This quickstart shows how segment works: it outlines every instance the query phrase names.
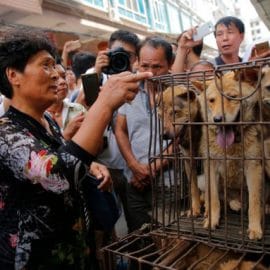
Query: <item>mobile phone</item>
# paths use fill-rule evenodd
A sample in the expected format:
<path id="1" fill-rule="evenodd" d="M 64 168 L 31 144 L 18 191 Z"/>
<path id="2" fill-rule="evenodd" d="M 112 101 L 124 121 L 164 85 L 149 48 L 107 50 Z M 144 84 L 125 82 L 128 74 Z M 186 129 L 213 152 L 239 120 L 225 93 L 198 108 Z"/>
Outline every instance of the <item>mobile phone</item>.
<path id="1" fill-rule="evenodd" d="M 213 26 L 212 22 L 208 22 L 200 26 L 196 29 L 196 34 L 193 35 L 193 40 L 196 41 L 200 40 L 207 35 L 213 32 L 214 32 L 214 24 Z"/>
<path id="2" fill-rule="evenodd" d="M 100 89 L 99 82 L 99 78 L 97 73 L 93 73 L 89 74 L 83 74 L 81 77 L 82 81 L 83 89 L 85 96 L 86 105 L 91 106 L 96 100 L 98 96 Z"/>
<path id="3" fill-rule="evenodd" d="M 255 46 L 257 54 L 260 54 L 266 52 L 268 49 L 269 51 L 269 42 L 267 41 L 265 42 L 263 42 L 255 44 Z"/>

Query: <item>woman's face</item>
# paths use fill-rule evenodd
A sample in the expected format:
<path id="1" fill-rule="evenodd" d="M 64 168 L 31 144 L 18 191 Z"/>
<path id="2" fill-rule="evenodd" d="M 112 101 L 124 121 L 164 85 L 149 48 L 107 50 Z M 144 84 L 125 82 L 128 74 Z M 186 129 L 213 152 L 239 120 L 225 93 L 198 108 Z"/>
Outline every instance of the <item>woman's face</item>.
<path id="1" fill-rule="evenodd" d="M 56 67 L 56 71 L 57 71 L 59 76 L 58 81 L 57 92 L 58 98 L 58 102 L 59 100 L 63 101 L 66 97 L 68 93 L 68 88 L 66 80 L 66 72 L 62 65 L 57 64 Z"/>
<path id="2" fill-rule="evenodd" d="M 55 61 L 51 54 L 44 50 L 38 52 L 29 59 L 23 72 L 15 71 L 15 79 L 13 82 L 14 95 L 12 99 L 16 99 L 21 101 L 26 105 L 40 108 L 45 110 L 45 109 L 58 100 L 57 92 L 58 80 L 59 76 L 56 70 L 55 65 Z"/>
<path id="3" fill-rule="evenodd" d="M 70 90 L 73 90 L 72 87 L 74 88 L 74 86 L 76 83 L 76 78 L 74 72 L 71 70 L 66 70 L 66 81 Z"/>

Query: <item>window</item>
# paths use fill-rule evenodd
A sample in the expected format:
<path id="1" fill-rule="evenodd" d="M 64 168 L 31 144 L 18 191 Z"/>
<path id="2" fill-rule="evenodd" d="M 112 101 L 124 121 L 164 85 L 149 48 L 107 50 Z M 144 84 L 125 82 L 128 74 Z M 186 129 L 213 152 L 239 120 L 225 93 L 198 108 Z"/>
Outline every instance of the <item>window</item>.
<path id="1" fill-rule="evenodd" d="M 166 25 L 166 21 L 165 6 L 163 2 L 158 0 L 154 1 L 154 7 L 153 5 L 154 14 L 155 28 L 162 31 L 166 31 L 167 30 Z"/>
<path id="2" fill-rule="evenodd" d="M 146 10 L 145 5 L 145 0 L 118 0 L 118 8 L 119 14 L 125 17 L 141 23 L 146 24 L 147 22 Z"/>
<path id="3" fill-rule="evenodd" d="M 79 2 L 83 4 L 96 7 L 100 8 L 104 8 L 105 7 L 104 0 L 80 0 L 82 1 L 77 0 L 77 2 Z"/>
<path id="4" fill-rule="evenodd" d="M 145 5 L 144 0 L 119 0 L 119 4 L 127 8 L 128 9 L 132 10 L 136 12 L 139 12 L 144 14 L 145 12 Z"/>
<path id="5" fill-rule="evenodd" d="M 183 30 L 186 30 L 190 28 L 191 26 L 191 20 L 190 15 L 189 17 L 186 13 L 182 12 L 181 15 Z"/>
<path id="6" fill-rule="evenodd" d="M 169 4 L 167 6 L 168 14 L 168 18 L 171 18 L 169 19 L 170 31 L 172 33 L 178 33 L 182 32 L 181 26 L 179 18 L 179 13 L 177 7 L 173 6 Z"/>

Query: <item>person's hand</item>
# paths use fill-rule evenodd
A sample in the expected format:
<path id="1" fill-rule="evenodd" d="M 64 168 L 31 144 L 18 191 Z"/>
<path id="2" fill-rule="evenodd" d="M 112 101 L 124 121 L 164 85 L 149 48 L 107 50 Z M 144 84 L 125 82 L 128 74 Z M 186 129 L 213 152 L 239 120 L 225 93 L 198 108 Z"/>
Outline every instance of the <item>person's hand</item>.
<path id="1" fill-rule="evenodd" d="M 67 54 L 68 53 L 78 50 L 81 46 L 81 44 L 79 40 L 70 40 L 66 42 L 65 43 L 63 47 L 63 52 L 64 50 Z"/>
<path id="2" fill-rule="evenodd" d="M 143 191 L 146 186 L 146 184 L 141 180 L 137 179 L 134 177 L 132 177 L 131 181 L 130 179 L 130 184 L 140 191 Z"/>
<path id="3" fill-rule="evenodd" d="M 140 163 L 136 161 L 128 165 L 133 174 L 133 176 L 137 179 L 146 179 L 150 177 L 150 168 L 148 164 L 146 164 Z"/>
<path id="4" fill-rule="evenodd" d="M 116 110 L 119 107 L 126 102 L 130 102 L 134 99 L 136 95 L 139 90 L 139 82 L 143 80 L 148 79 L 154 75 L 150 72 L 132 73 L 127 71 L 121 73 L 110 76 L 106 83 L 102 86 L 97 101 L 94 103 L 102 103 L 103 107 L 105 106 L 111 109 L 112 112 Z"/>
<path id="5" fill-rule="evenodd" d="M 63 47 L 62 56 L 63 64 L 66 68 L 68 66 L 69 54 L 71 52 L 77 51 L 81 46 L 81 44 L 79 40 L 70 40 L 66 42 L 65 43 Z"/>
<path id="6" fill-rule="evenodd" d="M 270 49 L 267 50 L 261 53 L 259 53 L 256 49 L 256 47 L 253 47 L 252 51 L 251 56 L 248 61 L 252 61 L 264 58 L 270 57 Z"/>
<path id="7" fill-rule="evenodd" d="M 65 128 L 63 134 L 64 138 L 67 140 L 71 139 L 80 127 L 82 123 L 83 119 L 84 121 L 85 116 L 83 112 L 82 112 L 76 116 L 72 119 L 71 119 Z"/>
<path id="8" fill-rule="evenodd" d="M 98 185 L 98 189 L 103 190 L 101 191 L 109 190 L 111 189 L 112 183 L 112 179 L 110 174 L 109 171 L 105 165 L 96 162 L 92 162 L 90 166 L 90 168 L 89 172 L 93 175 L 99 180 L 102 182 Z"/>
<path id="9" fill-rule="evenodd" d="M 198 45 L 202 43 L 202 40 L 194 41 L 193 39 L 193 35 L 196 34 L 196 27 L 194 27 L 182 33 L 178 39 L 178 48 L 187 49 L 191 48 Z"/>
<path id="10" fill-rule="evenodd" d="M 100 51 L 97 56 L 95 64 L 95 71 L 99 76 L 100 74 L 101 73 L 103 68 L 109 65 L 109 62 L 110 60 L 107 54 L 110 51 L 108 50 L 102 50 L 104 51 Z"/>

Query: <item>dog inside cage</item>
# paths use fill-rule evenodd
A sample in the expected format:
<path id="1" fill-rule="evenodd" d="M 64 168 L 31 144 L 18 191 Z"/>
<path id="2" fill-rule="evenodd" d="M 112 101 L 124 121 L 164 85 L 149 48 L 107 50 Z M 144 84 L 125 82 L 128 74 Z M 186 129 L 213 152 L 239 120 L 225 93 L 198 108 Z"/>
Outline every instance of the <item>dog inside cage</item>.
<path id="1" fill-rule="evenodd" d="M 147 83 L 156 90 L 155 101 L 156 118 L 151 124 L 155 126 L 156 134 L 152 134 L 152 140 L 159 140 L 162 145 L 163 139 L 174 146 L 171 153 L 152 153 L 148 160 L 153 163 L 166 159 L 170 167 L 170 173 L 165 175 L 163 171 L 152 179 L 153 202 L 152 209 L 152 226 L 149 232 L 131 235 L 138 241 L 146 245 L 129 246 L 132 241 L 117 243 L 120 251 L 116 254 L 136 263 L 135 269 L 221 269 L 269 269 L 270 241 L 270 103 L 270 74 L 269 59 L 259 62 L 222 66 L 209 70 L 167 75 L 152 79 Z M 116 250 L 115 246 L 105 250 L 107 255 Z M 124 245 L 127 250 L 121 252 Z M 145 250 L 140 254 L 139 250 Z M 148 239 L 145 244 L 144 238 Z"/>

